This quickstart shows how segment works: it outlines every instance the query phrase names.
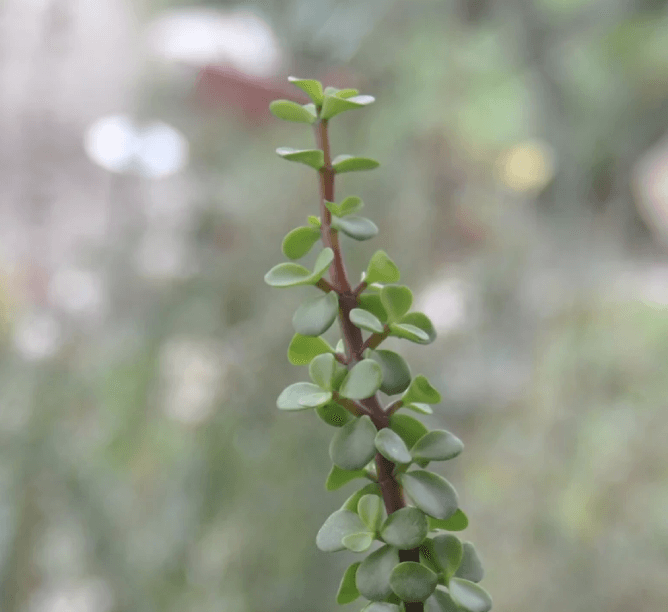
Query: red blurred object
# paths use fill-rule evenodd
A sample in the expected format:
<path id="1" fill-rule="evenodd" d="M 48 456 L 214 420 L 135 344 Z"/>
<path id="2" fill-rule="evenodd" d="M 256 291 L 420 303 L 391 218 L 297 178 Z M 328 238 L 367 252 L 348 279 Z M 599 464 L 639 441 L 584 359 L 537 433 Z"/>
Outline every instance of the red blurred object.
<path id="1" fill-rule="evenodd" d="M 309 99 L 301 90 L 288 82 L 287 76 L 263 78 L 242 73 L 230 67 L 208 65 L 200 71 L 194 89 L 194 101 L 209 109 L 219 109 L 239 117 L 249 125 L 254 127 L 263 125 L 273 118 L 269 110 L 269 103 L 276 99 L 288 99 L 303 104 L 308 103 Z M 324 87 L 329 85 L 341 88 L 359 87 L 359 80 L 349 71 L 329 71 L 321 80 Z M 296 74 L 305 78 L 314 78 L 310 76 Z"/>

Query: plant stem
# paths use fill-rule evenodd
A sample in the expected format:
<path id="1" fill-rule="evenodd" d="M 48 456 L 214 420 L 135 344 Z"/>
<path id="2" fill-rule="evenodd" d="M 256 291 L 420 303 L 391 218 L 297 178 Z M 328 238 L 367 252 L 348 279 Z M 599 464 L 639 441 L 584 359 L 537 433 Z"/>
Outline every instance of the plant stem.
<path id="1" fill-rule="evenodd" d="M 332 167 L 327 120 L 321 120 L 315 126 L 316 141 L 324 156 L 324 166 L 319 170 L 320 191 L 321 235 L 324 246 L 333 249 L 334 259 L 329 269 L 332 288 L 339 295 L 339 319 L 346 352 L 349 369 L 361 360 L 364 349 L 372 344 L 378 345 L 387 334 L 378 334 L 377 343 L 364 343 L 361 330 L 350 322 L 350 311 L 357 307 L 359 295 L 364 287 L 360 285 L 353 290 L 348 279 L 339 242 L 338 232 L 331 227 L 331 213 L 324 203 L 334 201 L 334 172 Z M 375 459 L 378 479 L 385 506 L 388 515 L 406 506 L 402 490 L 398 481 L 392 474 L 396 465 L 377 452 Z M 376 393 L 373 397 L 359 401 L 367 410 L 372 421 L 378 430 L 389 426 L 389 415 L 384 411 Z M 419 549 L 399 550 L 399 558 L 401 562 L 410 561 L 419 562 Z M 424 607 L 422 602 L 404 602 L 406 612 L 423 612 Z"/>

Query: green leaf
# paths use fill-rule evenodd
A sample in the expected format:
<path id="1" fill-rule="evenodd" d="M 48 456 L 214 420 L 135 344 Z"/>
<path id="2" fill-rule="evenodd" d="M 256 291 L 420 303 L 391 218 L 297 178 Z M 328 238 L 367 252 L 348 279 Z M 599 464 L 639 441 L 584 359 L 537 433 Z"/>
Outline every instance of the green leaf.
<path id="1" fill-rule="evenodd" d="M 375 439 L 375 446 L 380 453 L 386 458 L 394 463 L 403 464 L 410 463 L 412 459 L 409 451 L 401 437 L 389 428 L 384 428 L 377 432 Z"/>
<path id="2" fill-rule="evenodd" d="M 396 265 L 389 257 L 386 252 L 382 250 L 378 250 L 372 255 L 366 271 L 364 279 L 368 284 L 377 283 L 389 284 L 398 282 L 400 278 L 400 273 Z"/>
<path id="3" fill-rule="evenodd" d="M 433 414 L 433 410 L 428 404 L 416 402 L 413 402 L 408 404 L 403 404 L 402 407 L 409 409 L 422 414 Z"/>
<path id="4" fill-rule="evenodd" d="M 315 104 L 319 106 L 323 103 L 324 95 L 322 84 L 318 81 L 313 79 L 304 79 L 290 75 L 287 80 L 299 88 L 306 93 L 313 102 Z"/>
<path id="5" fill-rule="evenodd" d="M 369 483 L 353 494 L 343 504 L 341 508 L 356 513 L 357 511 L 359 501 L 364 495 L 371 494 L 381 496 L 381 491 L 379 485 L 376 483 Z"/>
<path id="6" fill-rule="evenodd" d="M 317 337 L 312 337 L 306 336 L 296 333 L 292 339 L 288 349 L 288 360 L 294 365 L 307 365 L 317 355 L 328 352 L 333 352 L 332 348 L 324 339 Z"/>
<path id="7" fill-rule="evenodd" d="M 443 430 L 433 430 L 424 435 L 411 449 L 411 454 L 414 459 L 425 459 L 429 461 L 442 461 L 451 459 L 459 455 L 462 451 L 464 446 L 461 440 L 450 432 Z"/>
<path id="8" fill-rule="evenodd" d="M 293 259 L 299 259 L 308 253 L 316 242 L 320 239 L 320 230 L 312 226 L 303 226 L 291 230 L 285 237 L 282 243 L 282 250 L 286 257 Z"/>
<path id="9" fill-rule="evenodd" d="M 315 284 L 318 279 L 312 280 L 312 272 L 300 264 L 292 263 L 284 263 L 276 265 L 265 274 L 264 279 L 267 284 L 271 286 L 280 288 L 311 284 Z"/>
<path id="10" fill-rule="evenodd" d="M 338 208 L 339 210 L 337 216 L 341 217 L 355 213 L 360 211 L 364 206 L 363 202 L 360 197 L 354 196 L 347 196 L 341 203 Z"/>
<path id="11" fill-rule="evenodd" d="M 301 382 L 292 384 L 282 391 L 277 400 L 277 405 L 279 409 L 286 410 L 302 410 L 326 404 L 331 400 L 331 392 L 325 392 L 319 387 L 310 383 Z"/>
<path id="12" fill-rule="evenodd" d="M 352 420 L 337 431 L 332 439 L 329 449 L 330 457 L 334 464 L 343 469 L 350 470 L 362 469 L 375 456 L 376 450 L 374 444 L 376 429 L 368 415 L 363 416 Z"/>
<path id="13" fill-rule="evenodd" d="M 434 473 L 423 470 L 415 470 L 398 476 L 405 491 L 413 501 L 417 507 L 427 514 L 436 518 L 445 519 L 453 515 L 458 507 L 458 497 L 456 491 L 446 479 Z"/>
<path id="14" fill-rule="evenodd" d="M 354 552 L 362 552 L 369 549 L 374 540 L 374 534 L 367 531 L 351 534 L 343 537 L 342 542 L 346 548 Z"/>
<path id="15" fill-rule="evenodd" d="M 317 115 L 309 109 L 295 102 L 282 99 L 271 101 L 269 106 L 271 113 L 278 118 L 286 121 L 299 122 L 309 124 L 313 124 L 317 119 Z"/>
<path id="16" fill-rule="evenodd" d="M 376 101 L 372 96 L 364 95 L 357 95 L 344 99 L 337 95 L 328 94 L 326 90 L 320 116 L 322 120 L 327 120 L 342 112 L 362 107 Z"/>
<path id="17" fill-rule="evenodd" d="M 313 382 L 321 388 L 330 391 L 332 390 L 332 381 L 335 374 L 337 362 L 332 353 L 325 353 L 314 358 L 309 365 L 309 374 Z"/>
<path id="18" fill-rule="evenodd" d="M 361 497 L 358 503 L 357 513 L 369 530 L 374 533 L 378 531 L 383 520 L 383 507 L 381 499 L 377 496 L 372 494 L 368 494 Z"/>
<path id="19" fill-rule="evenodd" d="M 381 529 L 380 534 L 385 542 L 402 550 L 409 550 L 418 547 L 427 536 L 428 530 L 428 522 L 426 517 L 422 511 L 417 508 L 408 506 L 400 509 L 388 516 Z"/>
<path id="20" fill-rule="evenodd" d="M 475 583 L 480 582 L 484 577 L 484 570 L 482 563 L 474 546 L 470 541 L 465 541 L 463 544 L 463 555 L 461 561 L 454 576 L 468 580 Z"/>
<path id="21" fill-rule="evenodd" d="M 349 482 L 358 478 L 366 478 L 366 472 L 363 470 L 344 470 L 335 465 L 333 465 L 329 473 L 325 484 L 326 490 L 330 491 L 337 490 Z"/>
<path id="22" fill-rule="evenodd" d="M 353 171 L 363 171 L 377 168 L 380 164 L 379 162 L 371 158 L 359 157 L 343 154 L 344 155 L 339 155 L 332 160 L 332 169 L 338 174 Z"/>
<path id="23" fill-rule="evenodd" d="M 406 414 L 395 413 L 390 418 L 390 428 L 398 434 L 404 441 L 409 449 L 423 436 L 428 432 L 427 428 L 418 420 Z"/>
<path id="24" fill-rule="evenodd" d="M 370 358 L 377 362 L 381 368 L 382 376 L 382 383 L 380 389 L 384 394 L 391 395 L 401 393 L 407 389 L 411 381 L 411 374 L 409 365 L 401 355 L 392 351 L 386 350 L 374 350 L 370 352 Z"/>
<path id="25" fill-rule="evenodd" d="M 427 378 L 423 375 L 419 375 L 414 378 L 409 387 L 403 395 L 402 399 L 406 404 L 410 403 L 419 402 L 430 404 L 438 404 L 441 400 L 440 393 L 432 387 Z"/>
<path id="26" fill-rule="evenodd" d="M 365 606 L 361 612 L 401 612 L 401 609 L 399 605 L 389 603 L 385 602 L 372 602 Z"/>
<path id="27" fill-rule="evenodd" d="M 316 407 L 316 413 L 323 421 L 329 425 L 336 427 L 341 427 L 354 418 L 352 414 L 340 405 L 330 401 L 328 404 L 322 406 Z"/>
<path id="28" fill-rule="evenodd" d="M 459 508 L 452 516 L 447 519 L 437 519 L 432 517 L 428 517 L 431 532 L 437 529 L 441 529 L 449 531 L 462 531 L 468 527 L 468 519 L 464 512 Z"/>
<path id="29" fill-rule="evenodd" d="M 356 400 L 365 399 L 373 396 L 380 387 L 382 380 L 382 372 L 380 366 L 374 361 L 370 359 L 363 359 L 354 366 L 348 373 L 346 377 L 343 381 L 339 390 L 340 395 L 346 398 Z"/>
<path id="30" fill-rule="evenodd" d="M 453 575 L 461 563 L 463 552 L 463 547 L 461 541 L 455 536 L 451 534 L 439 534 L 432 539 L 432 550 L 434 558 L 440 569 L 444 573 L 447 580 Z"/>
<path id="31" fill-rule="evenodd" d="M 388 321 L 392 323 L 396 322 L 407 313 L 411 306 L 413 298 L 412 293 L 408 287 L 399 285 L 385 285 L 380 292 L 380 299 L 388 317 Z"/>
<path id="32" fill-rule="evenodd" d="M 485 589 L 474 583 L 464 579 L 453 577 L 449 583 L 449 593 L 453 600 L 462 608 L 470 612 L 488 612 L 492 606 L 492 599 Z"/>
<path id="33" fill-rule="evenodd" d="M 358 94 L 360 92 L 356 89 L 352 89 L 350 88 L 346 89 L 342 89 L 331 86 L 325 87 L 324 93 L 327 95 L 335 95 L 339 97 L 345 98 L 353 96 Z"/>
<path id="34" fill-rule="evenodd" d="M 355 562 L 346 569 L 340 584 L 337 595 L 336 600 L 339 605 L 343 605 L 355 601 L 360 595 L 355 582 L 356 571 L 360 564 L 360 562 Z"/>
<path id="35" fill-rule="evenodd" d="M 331 226 L 335 229 L 340 231 L 352 238 L 359 241 L 367 240 L 377 235 L 378 231 L 378 227 L 369 219 L 355 215 L 351 215 L 344 217 L 333 216 Z"/>
<path id="36" fill-rule="evenodd" d="M 306 336 L 318 336 L 322 334 L 330 328 L 337 316 L 338 312 L 338 298 L 336 292 L 332 291 L 331 292 L 319 295 L 305 302 L 298 308 L 293 317 L 292 321 L 295 331 L 300 334 Z"/>
<path id="37" fill-rule="evenodd" d="M 433 594 L 425 601 L 424 612 L 462 612 L 458 605 L 453 601 L 449 594 L 437 587 Z"/>
<path id="38" fill-rule="evenodd" d="M 384 329 L 383 324 L 372 313 L 360 308 L 355 308 L 350 311 L 350 321 L 359 328 L 368 331 L 378 333 L 382 333 Z"/>
<path id="39" fill-rule="evenodd" d="M 385 323 L 389 319 L 383 306 L 379 295 L 367 293 L 364 293 L 358 297 L 358 303 L 359 307 L 375 315 L 381 322 Z"/>
<path id="40" fill-rule="evenodd" d="M 392 589 L 390 585 L 390 576 L 394 568 L 399 562 L 398 550 L 388 545 L 385 545 L 368 555 L 366 559 L 362 562 L 357 570 L 356 577 L 356 584 L 359 591 L 366 598 L 373 601 L 381 601 L 388 597 L 392 593 Z"/>
<path id="41" fill-rule="evenodd" d="M 318 532 L 316 538 L 316 544 L 319 549 L 325 552 L 334 552 L 346 549 L 342 542 L 343 538 L 348 535 L 361 532 L 365 530 L 363 523 L 356 513 L 345 510 L 337 510 L 329 516 Z"/>
<path id="42" fill-rule="evenodd" d="M 316 283 L 322 276 L 329 267 L 334 259 L 334 255 L 333 251 L 330 247 L 326 247 L 319 253 L 314 264 L 313 274 L 315 278 L 313 282 Z"/>
<path id="43" fill-rule="evenodd" d="M 316 149 L 311 149 L 299 150 L 287 147 L 282 147 L 275 150 L 277 154 L 287 160 L 304 164 L 318 170 L 324 166 L 324 155 L 322 150 Z"/>
<path id="44" fill-rule="evenodd" d="M 421 602 L 426 600 L 434 591 L 437 585 L 438 579 L 437 575 L 426 567 L 416 562 L 409 561 L 398 564 L 391 573 L 390 580 L 390 584 L 392 589 L 396 595 L 406 602 Z"/>
<path id="45" fill-rule="evenodd" d="M 433 541 L 431 538 L 427 537 L 419 546 L 420 562 L 431 569 L 436 573 L 440 575 L 442 573 L 442 569 L 438 563 L 435 556 Z M 430 517 L 426 516 L 428 523 Z"/>
<path id="46" fill-rule="evenodd" d="M 318 228 L 322 227 L 321 226 L 321 222 L 320 218 L 314 215 L 309 215 L 307 218 L 308 223 L 312 226 Z"/>
<path id="47" fill-rule="evenodd" d="M 427 335 L 427 340 L 412 340 L 421 344 L 431 344 L 437 337 L 436 331 L 430 319 L 424 313 L 418 312 L 411 312 L 404 315 L 401 319 L 400 324 L 403 325 L 410 325 L 419 329 L 425 334 Z"/>
<path id="48" fill-rule="evenodd" d="M 416 326 L 404 323 L 394 323 L 390 325 L 390 335 L 411 341 L 418 344 L 428 344 L 429 337 L 426 332 L 417 327 Z"/>

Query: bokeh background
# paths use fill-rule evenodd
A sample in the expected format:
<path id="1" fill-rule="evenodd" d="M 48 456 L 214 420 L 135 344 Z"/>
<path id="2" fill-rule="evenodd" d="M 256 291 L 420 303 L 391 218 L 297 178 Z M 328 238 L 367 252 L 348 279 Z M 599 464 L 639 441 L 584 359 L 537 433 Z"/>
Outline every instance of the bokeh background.
<path id="1" fill-rule="evenodd" d="M 375 156 L 381 168 L 340 178 L 337 196 L 360 195 L 381 233 L 370 243 L 343 242 L 349 270 L 356 279 L 374 249 L 385 248 L 438 328 L 439 339 L 428 347 L 396 342 L 416 373 L 425 373 L 445 396 L 428 425 L 453 430 L 467 445 L 459 459 L 435 467 L 457 487 L 471 526 L 462 535 L 475 542 L 488 572 L 484 582 L 500 612 L 664 612 L 668 605 L 668 3 L 662 0 L 278 0 L 245 4 L 167 0 L 3 0 L 0 10 L 0 608 L 1 612 L 334 612 L 337 584 L 354 553 L 322 554 L 313 543 L 320 524 L 355 488 L 325 492 L 330 429 L 313 414 L 279 414 L 274 400 L 283 387 L 306 376 L 286 360 L 292 313 L 310 289 L 278 291 L 263 284 L 263 274 L 282 259 L 281 237 L 317 210 L 315 173 L 275 156 L 276 146 L 311 146 L 310 130 L 273 119 L 266 110 L 269 100 L 292 95 L 287 75 L 319 78 L 376 96 L 374 106 L 337 117 L 331 126 L 334 152 Z"/>

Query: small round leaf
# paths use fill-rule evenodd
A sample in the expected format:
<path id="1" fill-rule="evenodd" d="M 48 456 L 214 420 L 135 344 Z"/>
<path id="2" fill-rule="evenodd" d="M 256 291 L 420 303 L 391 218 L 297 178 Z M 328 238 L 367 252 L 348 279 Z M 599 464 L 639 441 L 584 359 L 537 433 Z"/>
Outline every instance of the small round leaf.
<path id="1" fill-rule="evenodd" d="M 403 407 L 422 414 L 429 414 L 427 415 L 433 414 L 433 410 L 428 404 L 417 402 L 413 402 L 408 404 L 402 404 L 402 408 Z"/>
<path id="2" fill-rule="evenodd" d="M 438 582 L 438 578 L 436 574 L 426 567 L 416 562 L 409 561 L 398 564 L 391 573 L 390 580 L 390 584 L 392 589 L 396 595 L 406 602 L 421 602 L 426 600 L 434 591 Z"/>
<path id="3" fill-rule="evenodd" d="M 384 330 L 384 326 L 372 313 L 360 308 L 355 308 L 350 311 L 350 321 L 357 327 L 364 330 L 376 333 L 382 333 Z"/>
<path id="4" fill-rule="evenodd" d="M 428 517 L 430 527 L 430 531 L 441 529 L 449 531 L 462 531 L 468 527 L 468 519 L 464 512 L 459 508 L 452 516 L 447 519 L 436 519 L 432 517 Z"/>
<path id="5" fill-rule="evenodd" d="M 425 601 L 424 608 L 424 612 L 461 612 L 461 608 L 455 603 L 447 592 L 437 587 L 433 594 Z"/>
<path id="6" fill-rule="evenodd" d="M 463 542 L 463 556 L 455 574 L 455 576 L 468 580 L 475 583 L 480 582 L 484 577 L 484 570 L 482 563 L 474 546 L 470 541 Z"/>
<path id="7" fill-rule="evenodd" d="M 355 213 L 360 211 L 364 206 L 363 202 L 360 197 L 354 196 L 347 196 L 341 203 L 338 207 L 339 213 L 338 211 L 337 216 L 341 217 Z"/>
<path id="8" fill-rule="evenodd" d="M 358 598 L 360 594 L 356 586 L 355 579 L 356 572 L 361 562 L 356 562 L 349 566 L 346 570 L 342 578 L 337 595 L 336 600 L 339 605 L 350 603 Z"/>
<path id="9" fill-rule="evenodd" d="M 332 382 L 336 369 L 337 362 L 332 353 L 325 353 L 314 358 L 309 365 L 309 374 L 313 382 L 321 388 L 330 391 L 332 388 Z"/>
<path id="10" fill-rule="evenodd" d="M 356 513 L 357 511 L 359 501 L 364 495 L 371 494 L 381 497 L 381 491 L 379 485 L 376 483 L 369 483 L 350 496 L 344 503 L 341 508 Z"/>
<path id="11" fill-rule="evenodd" d="M 488 612 L 492 607 L 492 599 L 485 589 L 474 583 L 464 579 L 453 577 L 449 583 L 449 591 L 452 598 L 460 607 L 469 612 Z"/>
<path id="12" fill-rule="evenodd" d="M 406 390 L 411 381 L 411 374 L 409 365 L 403 357 L 395 352 L 387 350 L 375 350 L 370 353 L 370 358 L 377 362 L 381 368 L 383 380 L 380 389 L 384 394 L 391 395 L 401 393 Z"/>
<path id="13" fill-rule="evenodd" d="M 423 436 L 428 432 L 427 428 L 419 421 L 411 416 L 405 414 L 395 413 L 390 418 L 390 428 L 398 434 L 404 441 L 409 449 Z"/>
<path id="14" fill-rule="evenodd" d="M 355 470 L 351 471 L 342 469 L 335 465 L 333 465 L 328 475 L 325 486 L 328 491 L 337 490 L 349 482 L 358 478 L 366 478 L 367 474 L 364 470 Z"/>
<path id="15" fill-rule="evenodd" d="M 288 360 L 294 365 L 307 365 L 317 355 L 328 352 L 333 352 L 332 348 L 326 341 L 319 337 L 304 336 L 298 333 L 293 336 L 288 349 Z"/>
<path id="16" fill-rule="evenodd" d="M 348 373 L 343 381 L 339 390 L 340 395 L 346 398 L 356 400 L 365 399 L 374 395 L 380 387 L 382 382 L 382 372 L 380 366 L 374 361 L 370 359 L 363 359 L 354 366 Z"/>
<path id="17" fill-rule="evenodd" d="M 359 591 L 366 598 L 373 601 L 382 601 L 392 594 L 392 589 L 390 585 L 390 576 L 394 568 L 399 562 L 398 550 L 388 545 L 385 545 L 367 556 L 357 569 L 356 578 L 356 584 Z"/>
<path id="18" fill-rule="evenodd" d="M 287 121 L 297 122 L 309 124 L 313 124 L 317 118 L 316 114 L 303 106 L 297 103 L 287 100 L 280 99 L 272 101 L 269 106 L 271 113 L 278 118 Z"/>
<path id="19" fill-rule="evenodd" d="M 461 541 L 455 536 L 451 534 L 439 534 L 433 538 L 431 549 L 433 553 L 434 559 L 441 570 L 445 575 L 447 579 L 454 575 L 462 560 L 463 548 Z"/>
<path id="20" fill-rule="evenodd" d="M 340 405 L 334 402 L 330 402 L 322 406 L 317 407 L 316 410 L 317 415 L 327 424 L 336 427 L 341 427 L 354 418 L 352 414 Z"/>
<path id="21" fill-rule="evenodd" d="M 386 252 L 382 250 L 378 250 L 372 256 L 367 268 L 364 279 L 368 284 L 377 283 L 389 284 L 398 282 L 400 278 L 400 273 L 396 265 L 389 257 Z"/>
<path id="22" fill-rule="evenodd" d="M 453 515 L 458 507 L 458 497 L 456 491 L 448 481 L 440 475 L 424 470 L 416 470 L 399 475 L 399 479 L 405 491 L 413 501 L 417 507 L 430 516 L 440 519 L 445 519 Z"/>
<path id="23" fill-rule="evenodd" d="M 417 547 L 423 542 L 427 535 L 429 527 L 427 519 L 423 512 L 417 508 L 408 506 L 400 509 L 389 515 L 381 529 L 380 534 L 385 542 L 402 550 L 409 550 Z"/>
<path id="24" fill-rule="evenodd" d="M 441 400 L 441 395 L 430 383 L 424 375 L 419 375 L 414 378 L 409 387 L 403 395 L 402 398 L 405 404 L 416 402 L 420 402 L 430 404 L 438 404 Z"/>
<path id="25" fill-rule="evenodd" d="M 304 164 L 318 170 L 324 166 L 324 155 L 322 150 L 316 149 L 299 150 L 287 147 L 282 147 L 275 150 L 277 154 L 287 160 Z"/>
<path id="26" fill-rule="evenodd" d="M 364 525 L 359 517 L 356 513 L 345 510 L 337 510 L 329 516 L 318 532 L 316 539 L 316 544 L 319 549 L 325 552 L 334 552 L 346 549 L 341 540 L 348 535 L 365 531 Z"/>
<path id="27" fill-rule="evenodd" d="M 289 76 L 288 81 L 303 90 L 316 105 L 321 105 L 324 97 L 324 94 L 322 85 L 319 81 L 312 79 L 304 79 L 293 76 Z"/>
<path id="28" fill-rule="evenodd" d="M 363 241 L 372 238 L 378 234 L 378 227 L 369 219 L 356 215 L 350 215 L 345 217 L 332 216 L 332 227 L 337 230 L 341 231 L 348 236 L 359 241 Z"/>
<path id="29" fill-rule="evenodd" d="M 337 431 L 332 439 L 329 449 L 330 457 L 334 464 L 345 470 L 353 470 L 362 469 L 375 456 L 376 450 L 374 444 L 376 429 L 368 415 L 363 416 L 352 420 Z"/>
<path id="30" fill-rule="evenodd" d="M 400 324 L 405 325 L 407 324 L 417 328 L 427 335 L 427 340 L 418 340 L 417 342 L 421 344 L 428 344 L 434 341 L 437 336 L 436 331 L 430 319 L 424 313 L 418 312 L 409 312 L 401 318 Z"/>
<path id="31" fill-rule="evenodd" d="M 275 266 L 265 274 L 264 279 L 267 284 L 271 286 L 281 288 L 303 285 L 314 284 L 318 279 L 312 282 L 312 272 L 300 264 L 292 263 L 283 263 Z"/>
<path id="32" fill-rule="evenodd" d="M 282 251 L 289 259 L 299 259 L 308 253 L 316 242 L 320 239 L 320 232 L 318 228 L 309 225 L 296 228 L 290 231 L 285 237 L 282 243 Z"/>
<path id="33" fill-rule="evenodd" d="M 321 118 L 327 120 L 342 112 L 359 108 L 372 103 L 375 99 L 371 96 L 367 95 L 355 95 L 346 99 L 339 96 L 341 95 L 332 95 L 328 93 L 326 88 L 324 99 L 322 103 Z M 341 94 L 341 89 L 337 91 Z"/>
<path id="34" fill-rule="evenodd" d="M 284 410 L 302 410 L 326 404 L 331 398 L 331 392 L 324 392 L 319 386 L 309 383 L 302 382 L 292 384 L 282 391 L 277 400 L 277 408 Z"/>
<path id="35" fill-rule="evenodd" d="M 350 534 L 343 537 L 342 542 L 346 548 L 354 552 L 362 552 L 368 549 L 374 541 L 373 533 L 365 531 L 360 533 Z"/>
<path id="36" fill-rule="evenodd" d="M 364 293 L 358 297 L 358 303 L 359 307 L 372 313 L 383 323 L 388 320 L 387 314 L 381 302 L 379 294 Z"/>
<path id="37" fill-rule="evenodd" d="M 461 440 L 450 432 L 443 430 L 433 430 L 424 435 L 411 449 L 411 454 L 414 459 L 424 459 L 430 461 L 442 461 L 451 459 L 459 455 L 462 451 L 464 446 Z"/>
<path id="38" fill-rule="evenodd" d="M 426 332 L 413 325 L 405 323 L 394 323 L 390 325 L 390 334 L 393 336 L 408 340 L 415 343 L 422 344 L 428 344 L 429 337 Z"/>
<path id="39" fill-rule="evenodd" d="M 358 157 L 344 154 L 342 155 L 338 155 L 332 162 L 332 166 L 334 171 L 339 174 L 344 172 L 369 170 L 377 168 L 380 164 L 378 161 L 370 158 Z"/>
<path id="40" fill-rule="evenodd" d="M 401 437 L 389 428 L 384 428 L 377 432 L 375 439 L 375 445 L 377 450 L 386 458 L 394 463 L 403 464 L 408 464 L 412 460 L 411 455 L 406 445 Z"/>
<path id="41" fill-rule="evenodd" d="M 369 530 L 375 533 L 379 529 L 383 519 L 383 505 L 381 499 L 377 496 L 372 494 L 368 494 L 361 497 L 358 503 L 357 513 Z"/>
<path id="42" fill-rule="evenodd" d="M 412 293 L 408 287 L 399 285 L 385 285 L 380 292 L 380 299 L 384 308 L 387 313 L 389 322 L 394 323 L 403 317 L 411 307 L 413 298 Z"/>
<path id="43" fill-rule="evenodd" d="M 329 329 L 335 320 L 338 313 L 338 299 L 337 294 L 333 291 L 319 295 L 305 302 L 298 308 L 293 317 L 292 321 L 295 331 L 300 334 L 306 336 L 319 336 Z"/>

